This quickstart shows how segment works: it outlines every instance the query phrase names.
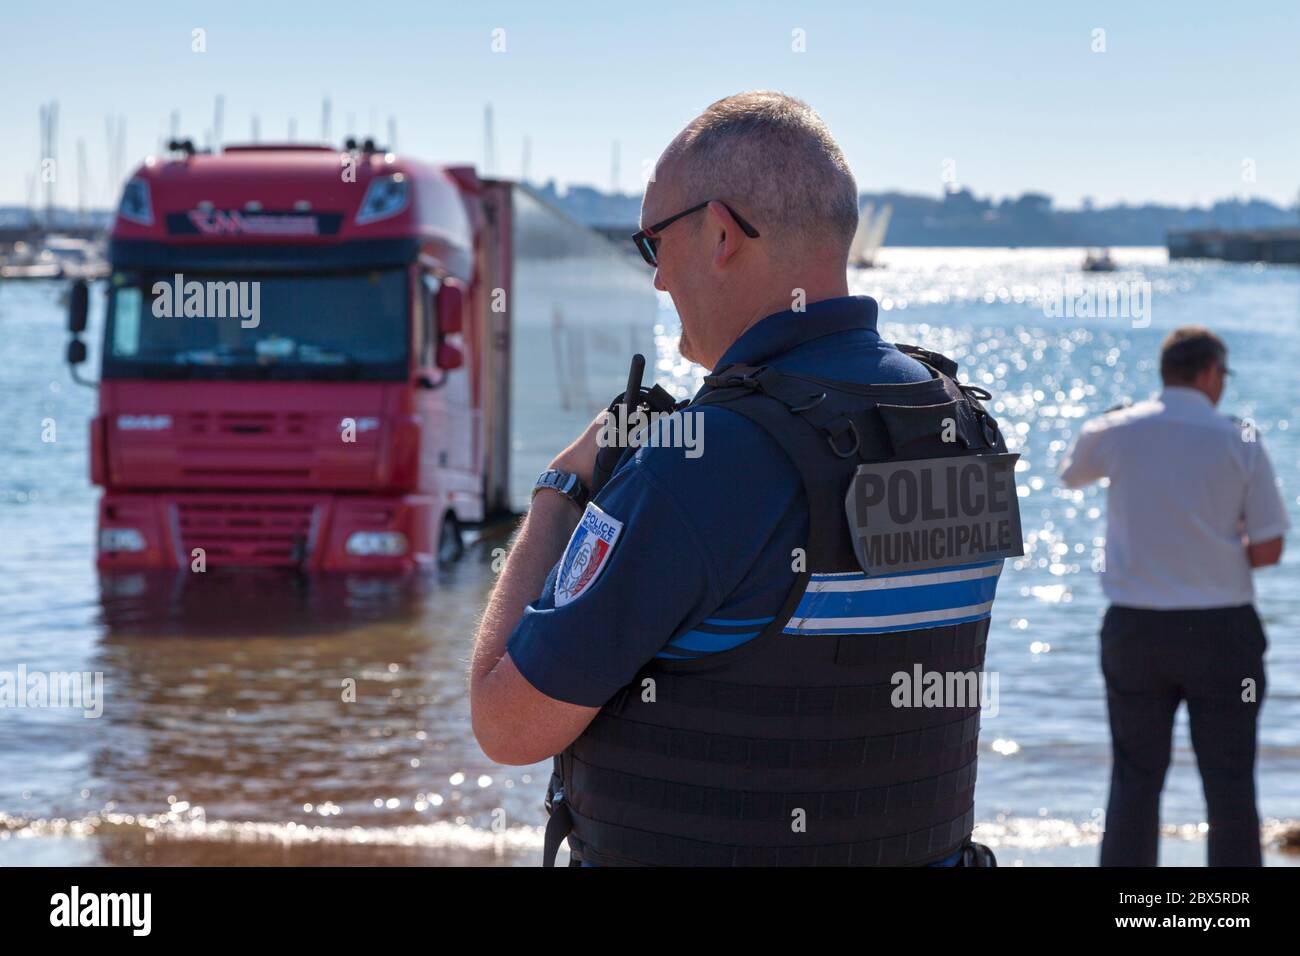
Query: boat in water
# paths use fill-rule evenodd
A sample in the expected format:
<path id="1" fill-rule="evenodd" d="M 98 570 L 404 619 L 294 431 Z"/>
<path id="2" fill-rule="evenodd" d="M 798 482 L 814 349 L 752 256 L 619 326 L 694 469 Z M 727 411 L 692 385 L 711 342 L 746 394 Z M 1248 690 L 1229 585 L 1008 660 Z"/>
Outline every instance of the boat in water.
<path id="1" fill-rule="evenodd" d="M 108 274 L 103 240 L 60 235 L 48 235 L 38 242 L 16 241 L 7 255 L 0 255 L 0 279 L 21 279 L 98 278 Z"/>
<path id="2" fill-rule="evenodd" d="M 858 226 L 851 243 L 848 260 L 849 268 L 877 268 L 875 257 L 883 243 L 892 214 L 892 206 L 887 204 L 876 214 L 874 203 L 867 203 L 860 211 Z"/>
<path id="3" fill-rule="evenodd" d="M 1117 267 L 1108 249 L 1089 249 L 1081 269 L 1086 272 L 1110 272 L 1115 271 Z"/>

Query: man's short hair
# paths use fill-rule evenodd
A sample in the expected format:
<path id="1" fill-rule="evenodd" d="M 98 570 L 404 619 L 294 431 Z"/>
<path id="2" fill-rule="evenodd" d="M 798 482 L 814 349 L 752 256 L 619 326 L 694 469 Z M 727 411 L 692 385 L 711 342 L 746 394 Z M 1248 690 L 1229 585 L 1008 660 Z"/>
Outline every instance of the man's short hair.
<path id="1" fill-rule="evenodd" d="M 858 222 L 857 185 L 842 152 L 821 117 L 803 101 L 775 91 L 754 91 L 729 96 L 710 105 L 687 126 L 674 145 L 672 157 L 678 160 L 684 208 L 710 199 L 730 200 L 761 235 L 798 253 L 810 248 L 846 257 Z"/>
<path id="2" fill-rule="evenodd" d="M 1160 371 L 1162 380 L 1165 384 L 1184 385 L 1192 383 L 1202 371 L 1215 365 L 1226 363 L 1227 349 L 1223 341 L 1208 329 L 1200 326 L 1186 326 L 1173 330 L 1162 343 Z"/>

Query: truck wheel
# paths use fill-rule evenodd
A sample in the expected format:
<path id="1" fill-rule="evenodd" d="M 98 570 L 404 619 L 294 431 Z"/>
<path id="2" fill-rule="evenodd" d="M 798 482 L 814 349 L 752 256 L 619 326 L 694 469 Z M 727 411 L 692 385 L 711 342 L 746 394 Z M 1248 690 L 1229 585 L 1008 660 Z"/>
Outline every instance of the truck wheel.
<path id="1" fill-rule="evenodd" d="M 448 512 L 444 517 L 440 531 L 438 553 L 438 561 L 444 564 L 453 562 L 459 559 L 464 553 L 464 546 L 460 526 L 454 513 Z"/>

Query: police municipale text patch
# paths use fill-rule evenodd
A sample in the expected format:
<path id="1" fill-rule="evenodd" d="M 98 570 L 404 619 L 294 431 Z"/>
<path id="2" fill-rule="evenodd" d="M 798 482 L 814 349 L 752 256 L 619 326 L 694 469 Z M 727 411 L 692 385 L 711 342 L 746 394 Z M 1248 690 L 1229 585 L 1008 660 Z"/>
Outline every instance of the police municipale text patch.
<path id="1" fill-rule="evenodd" d="M 621 522 L 609 516 L 593 503 L 589 503 L 567 546 L 555 584 L 554 601 L 556 607 L 562 607 L 575 600 L 590 589 L 606 565 L 623 526 Z"/>

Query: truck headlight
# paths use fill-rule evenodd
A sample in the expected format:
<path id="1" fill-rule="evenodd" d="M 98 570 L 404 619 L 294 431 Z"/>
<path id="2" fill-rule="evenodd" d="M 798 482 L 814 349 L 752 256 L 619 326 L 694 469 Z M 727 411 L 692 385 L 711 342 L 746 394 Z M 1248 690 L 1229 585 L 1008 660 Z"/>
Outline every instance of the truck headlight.
<path id="1" fill-rule="evenodd" d="M 370 182 L 355 220 L 357 225 L 363 225 L 397 215 L 406 208 L 409 197 L 409 185 L 404 174 L 396 173 L 377 177 Z"/>
<path id="2" fill-rule="evenodd" d="M 145 540 L 140 531 L 134 528 L 124 527 L 120 528 L 107 528 L 101 529 L 99 543 L 101 552 L 109 553 L 124 552 L 140 552 L 145 550 Z"/>
<path id="3" fill-rule="evenodd" d="M 346 541 L 345 549 L 348 554 L 358 556 L 384 556 L 393 557 L 407 554 L 408 544 L 405 535 L 399 532 L 387 531 L 359 531 L 351 534 Z"/>

